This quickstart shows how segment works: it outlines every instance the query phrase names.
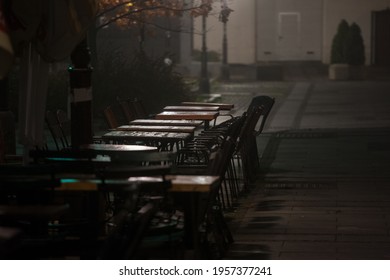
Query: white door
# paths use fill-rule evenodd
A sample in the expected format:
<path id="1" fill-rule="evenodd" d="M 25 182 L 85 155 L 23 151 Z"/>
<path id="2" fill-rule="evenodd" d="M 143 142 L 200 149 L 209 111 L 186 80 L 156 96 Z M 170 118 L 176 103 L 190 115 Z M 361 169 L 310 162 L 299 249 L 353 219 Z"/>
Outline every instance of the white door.
<path id="1" fill-rule="evenodd" d="M 279 60 L 297 60 L 301 59 L 300 51 L 301 47 L 300 30 L 300 13 L 292 12 L 283 12 L 278 14 L 278 25 L 277 44 L 276 42 L 277 49 L 277 53 Z"/>

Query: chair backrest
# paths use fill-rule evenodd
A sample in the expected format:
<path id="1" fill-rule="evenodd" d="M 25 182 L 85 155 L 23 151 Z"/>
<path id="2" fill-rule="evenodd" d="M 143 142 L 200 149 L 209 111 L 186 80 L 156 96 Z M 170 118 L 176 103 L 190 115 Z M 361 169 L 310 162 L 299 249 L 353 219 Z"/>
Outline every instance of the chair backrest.
<path id="1" fill-rule="evenodd" d="M 130 108 L 133 114 L 137 119 L 139 118 L 141 119 L 146 118 L 148 117 L 148 113 L 142 101 L 143 100 L 137 99 L 139 98 L 135 98 L 133 99 L 128 101 L 129 105 Z"/>
<path id="2" fill-rule="evenodd" d="M 208 168 L 208 175 L 216 176 L 220 176 L 220 183 L 210 190 L 209 194 L 202 208 L 200 217 L 204 218 L 207 212 L 211 211 L 216 202 L 222 186 L 221 184 L 225 179 L 225 175 L 227 172 L 229 165 L 234 153 L 235 149 L 235 141 L 229 137 L 217 151 L 213 152 L 212 159 L 210 160 L 210 164 Z"/>
<path id="3" fill-rule="evenodd" d="M 222 145 L 218 150 L 213 153 L 215 153 L 212 157 L 211 163 L 208 169 L 209 173 L 209 175 L 220 176 L 220 177 L 222 181 L 224 177 L 230 161 L 234 153 L 235 147 L 235 141 L 229 137 L 228 137 Z"/>
<path id="4" fill-rule="evenodd" d="M 263 131 L 265 123 L 272 108 L 275 102 L 275 99 L 271 97 L 267 96 L 257 96 L 252 99 L 252 100 L 248 108 L 248 112 L 259 106 L 263 106 L 263 110 L 259 118 L 259 122 L 256 126 L 255 132 L 257 136 L 258 135 Z"/>
<path id="5" fill-rule="evenodd" d="M 129 123 L 135 119 L 136 119 L 136 114 L 132 111 L 130 107 L 129 101 L 128 99 L 124 100 L 117 98 L 118 103 L 120 106 L 122 112 L 124 116 L 126 121 Z"/>
<path id="6" fill-rule="evenodd" d="M 60 126 L 61 131 L 63 136 L 63 139 L 67 147 L 70 147 L 71 145 L 71 124 L 70 120 L 67 115 L 66 112 L 60 109 L 58 109 L 56 113 L 57 119 Z"/>
<path id="7" fill-rule="evenodd" d="M 118 119 L 117 118 L 114 113 L 112 106 L 110 105 L 105 108 L 103 112 L 107 123 L 110 129 L 114 129 L 118 127 L 119 125 Z"/>
<path id="8" fill-rule="evenodd" d="M 146 233 L 149 225 L 151 221 L 158 209 L 158 203 L 155 201 L 149 201 L 140 206 L 138 199 L 140 194 L 134 193 L 126 196 L 126 199 L 112 219 L 115 225 L 107 237 L 98 254 L 98 259 L 131 259 L 135 257 L 137 250 L 140 245 L 142 240 Z"/>
<path id="9" fill-rule="evenodd" d="M 45 121 L 48 128 L 50 132 L 54 142 L 57 150 L 59 150 L 63 148 L 67 148 L 68 146 L 64 139 L 60 124 L 57 119 L 56 114 L 51 111 L 47 111 L 45 115 Z"/>
<path id="10" fill-rule="evenodd" d="M 264 109 L 263 106 L 255 106 L 250 110 L 248 110 L 247 116 L 244 123 L 241 128 L 239 135 L 238 143 L 236 149 L 238 151 L 242 150 L 241 149 L 247 142 L 250 137 L 255 135 L 256 131 L 255 130 L 256 125 Z"/>

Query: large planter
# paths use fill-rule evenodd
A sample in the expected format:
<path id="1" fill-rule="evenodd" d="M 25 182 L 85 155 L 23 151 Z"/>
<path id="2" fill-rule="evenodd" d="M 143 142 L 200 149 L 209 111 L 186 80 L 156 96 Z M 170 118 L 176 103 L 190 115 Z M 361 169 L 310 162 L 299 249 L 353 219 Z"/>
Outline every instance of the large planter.
<path id="1" fill-rule="evenodd" d="M 348 80 L 349 78 L 349 65 L 347 64 L 331 64 L 329 67 L 329 79 L 332 80 Z"/>
<path id="2" fill-rule="evenodd" d="M 336 64 L 333 64 L 329 66 L 329 79 L 332 80 L 361 80 L 365 78 L 366 74 L 366 70 L 365 66 L 361 65 Z"/>

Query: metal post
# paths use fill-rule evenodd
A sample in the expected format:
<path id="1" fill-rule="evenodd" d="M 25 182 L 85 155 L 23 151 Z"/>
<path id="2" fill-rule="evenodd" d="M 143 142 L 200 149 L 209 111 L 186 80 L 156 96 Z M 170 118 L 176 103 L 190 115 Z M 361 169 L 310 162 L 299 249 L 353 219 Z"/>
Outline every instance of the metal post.
<path id="1" fill-rule="evenodd" d="M 202 46 L 201 67 L 201 72 L 200 87 L 200 91 L 203 93 L 210 93 L 210 86 L 208 74 L 208 64 L 207 46 L 206 39 L 207 41 L 206 32 L 206 24 L 207 26 L 206 19 L 207 15 L 202 15 Z"/>
<path id="2" fill-rule="evenodd" d="M 227 22 L 223 22 L 223 43 L 222 50 L 223 52 L 222 57 L 222 61 L 221 74 L 222 80 L 224 80 L 226 81 L 230 79 L 230 72 L 228 62 L 228 51 L 227 32 Z"/>
<path id="3" fill-rule="evenodd" d="M 221 79 L 226 81 L 230 79 L 230 72 L 228 62 L 228 49 L 227 30 L 227 26 L 228 18 L 230 14 L 233 10 L 230 9 L 227 5 L 226 0 L 221 0 L 222 3 L 221 10 L 219 18 L 220 20 L 223 24 L 223 30 L 222 51 L 222 56 L 221 75 Z"/>
<path id="4" fill-rule="evenodd" d="M 92 95 L 91 80 L 92 68 L 90 65 L 90 53 L 85 39 L 74 49 L 71 55 L 72 66 L 70 66 L 68 70 L 70 75 L 70 86 L 71 130 L 71 137 L 72 147 L 76 148 L 83 144 L 88 144 L 92 143 L 93 134 L 92 125 Z"/>

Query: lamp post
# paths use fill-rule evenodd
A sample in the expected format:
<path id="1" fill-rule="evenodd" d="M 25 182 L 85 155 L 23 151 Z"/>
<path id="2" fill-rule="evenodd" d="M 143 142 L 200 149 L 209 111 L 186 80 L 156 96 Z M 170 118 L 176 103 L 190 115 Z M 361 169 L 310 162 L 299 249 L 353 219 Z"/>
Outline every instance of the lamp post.
<path id="1" fill-rule="evenodd" d="M 206 28 L 207 24 L 206 19 L 207 15 L 203 13 L 202 18 L 202 44 L 201 65 L 201 75 L 200 82 L 199 86 L 202 93 L 210 93 L 210 86 L 208 74 L 208 61 L 206 37 Z"/>
<path id="2" fill-rule="evenodd" d="M 72 66 L 68 67 L 68 71 L 70 76 L 70 96 L 71 106 L 70 104 L 71 112 L 71 137 L 72 147 L 76 148 L 83 144 L 88 144 L 92 143 L 92 95 L 91 80 L 92 68 L 90 65 L 90 55 L 86 40 L 83 40 L 74 50 L 71 55 Z"/>
<path id="3" fill-rule="evenodd" d="M 223 23 L 223 30 L 222 51 L 222 57 L 221 74 L 221 78 L 226 81 L 230 79 L 230 74 L 228 62 L 228 49 L 227 30 L 227 26 L 228 18 L 230 14 L 233 10 L 228 7 L 226 1 L 227 0 L 221 0 L 221 11 L 219 16 L 219 20 Z"/>

